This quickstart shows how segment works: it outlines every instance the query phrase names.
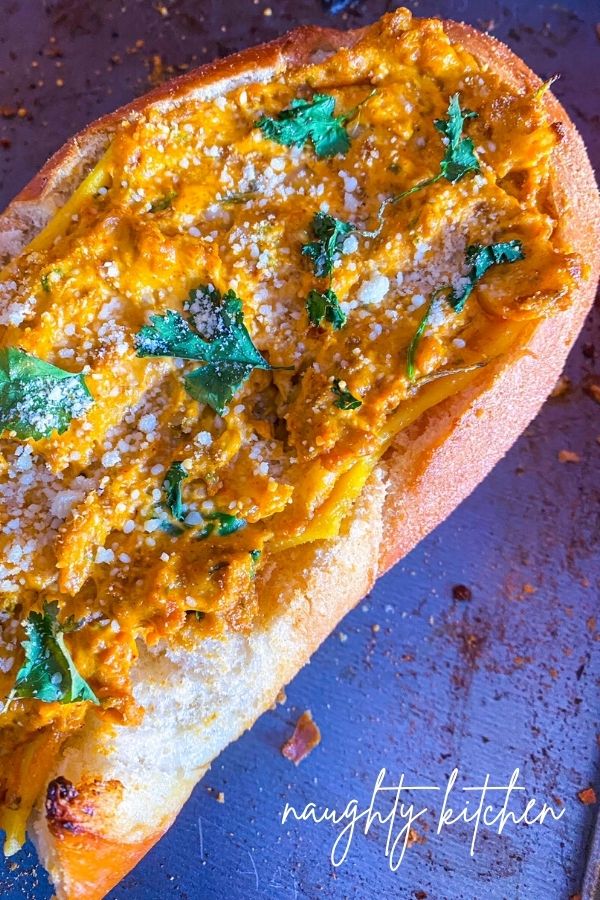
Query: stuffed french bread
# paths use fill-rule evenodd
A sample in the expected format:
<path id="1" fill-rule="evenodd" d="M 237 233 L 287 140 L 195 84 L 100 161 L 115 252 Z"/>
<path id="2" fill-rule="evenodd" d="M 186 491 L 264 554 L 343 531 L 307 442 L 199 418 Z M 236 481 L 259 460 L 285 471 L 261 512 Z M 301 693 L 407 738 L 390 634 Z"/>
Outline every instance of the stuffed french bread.
<path id="1" fill-rule="evenodd" d="M 412 17 L 402 8 L 366 29 L 344 33 L 310 27 L 190 73 L 86 128 L 54 156 L 0 217 L 0 762 L 0 819 L 7 854 L 16 853 L 29 832 L 62 900 L 100 900 L 164 833 L 218 752 L 254 722 L 373 581 L 451 512 L 507 450 L 547 398 L 593 299 L 600 258 L 600 210 L 595 181 L 580 137 L 547 85 L 499 42 L 464 25 Z"/>

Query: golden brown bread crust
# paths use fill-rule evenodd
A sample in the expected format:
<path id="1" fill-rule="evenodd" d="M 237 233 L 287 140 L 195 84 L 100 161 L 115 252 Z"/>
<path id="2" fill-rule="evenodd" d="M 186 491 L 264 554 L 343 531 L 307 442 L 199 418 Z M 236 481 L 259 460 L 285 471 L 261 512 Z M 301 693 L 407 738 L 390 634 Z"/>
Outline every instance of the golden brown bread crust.
<path id="1" fill-rule="evenodd" d="M 100 900 L 126 875 L 160 838 L 166 829 L 167 824 L 160 831 L 156 830 L 142 841 L 126 844 L 105 838 L 102 834 L 103 813 L 109 820 L 114 812 L 114 796 L 120 794 L 122 787 L 118 782 L 97 783 L 81 785 L 77 788 L 61 775 L 49 784 L 46 792 L 45 809 L 48 826 L 58 848 L 69 849 L 61 854 L 61 879 L 63 884 L 68 884 L 68 897 L 72 900 Z"/>
<path id="2" fill-rule="evenodd" d="M 224 90 L 230 90 L 247 81 L 267 80 L 288 69 L 309 62 L 314 53 L 327 53 L 352 44 L 359 39 L 362 29 L 346 33 L 314 26 L 304 26 L 271 42 L 246 49 L 220 60 L 213 61 L 161 85 L 145 95 L 93 122 L 66 142 L 19 193 L 0 215 L 0 266 L 18 252 L 47 222 L 72 191 L 72 179 L 82 180 L 82 173 L 91 168 L 108 144 L 111 133 L 119 122 L 151 106 L 161 107 L 176 104 L 180 98 L 197 95 L 203 99 L 216 96 Z"/>
<path id="3" fill-rule="evenodd" d="M 526 347 L 487 367 L 469 389 L 439 405 L 398 438 L 384 459 L 386 502 L 377 476 L 368 484 L 354 522 L 362 527 L 353 535 L 336 543 L 335 553 L 300 547 L 286 558 L 285 582 L 293 565 L 297 580 L 284 584 L 276 571 L 263 587 L 270 606 L 263 632 L 287 627 L 267 645 L 280 653 L 268 673 L 258 667 L 256 694 L 238 709 L 222 682 L 219 688 L 230 706 L 228 723 L 206 728 L 199 739 L 205 742 L 205 759 L 197 759 L 186 773 L 171 803 L 148 808 L 142 834 L 127 824 L 119 831 L 122 810 L 113 790 L 105 789 L 94 800 L 78 775 L 78 763 L 64 759 L 59 772 L 71 772 L 89 807 L 99 812 L 85 828 L 63 828 L 42 805 L 35 819 L 35 839 L 56 881 L 59 898 L 101 898 L 158 840 L 193 786 L 219 749 L 243 730 L 272 703 L 280 687 L 292 677 L 342 617 L 367 590 L 378 571 L 385 571 L 451 512 L 497 462 L 536 413 L 553 386 L 593 298 L 600 260 L 600 206 L 584 145 L 560 104 L 547 92 L 545 101 L 554 119 L 563 125 L 563 138 L 556 156 L 555 184 L 557 205 L 562 212 L 561 227 L 590 266 L 589 277 L 581 284 L 568 312 L 535 326 Z M 274 42 L 206 66 L 156 90 L 144 98 L 98 121 L 65 145 L 19 195 L 0 219 L 0 254 L 12 255 L 50 216 L 77 174 L 94 161 L 117 121 L 151 104 L 172 104 L 189 91 L 216 94 L 249 78 L 271 78 L 277 73 L 305 62 L 314 54 L 353 44 L 361 34 L 304 27 Z M 541 84 L 524 63 L 496 40 L 461 24 L 446 22 L 446 32 L 513 84 L 530 90 Z M 173 691 L 178 666 L 161 658 L 163 686 Z M 100 738 L 92 734 L 76 745 L 81 756 Z M 68 803 L 62 820 L 82 824 Z M 225 664 L 216 667 L 216 682 L 228 678 Z M 279 593 L 289 598 L 286 605 L 276 604 Z M 259 654 L 251 642 L 246 652 Z"/>

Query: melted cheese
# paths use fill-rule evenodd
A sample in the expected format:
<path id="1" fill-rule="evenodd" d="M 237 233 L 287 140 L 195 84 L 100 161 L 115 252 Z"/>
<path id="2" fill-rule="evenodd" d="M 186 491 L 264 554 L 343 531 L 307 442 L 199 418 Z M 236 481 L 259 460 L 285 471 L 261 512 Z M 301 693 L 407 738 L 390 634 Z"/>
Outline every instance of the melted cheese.
<path id="1" fill-rule="evenodd" d="M 0 345 L 16 345 L 70 371 L 84 371 L 95 404 L 63 434 L 28 443 L 0 438 L 0 697 L 8 695 L 20 663 L 21 619 L 45 600 L 58 601 L 61 617 L 90 618 L 90 623 L 67 638 L 77 666 L 102 702 L 101 714 L 129 720 L 137 714 L 129 693 L 129 673 L 136 657 L 136 641 L 176 640 L 191 611 L 205 614 L 198 632 L 250 627 L 259 603 L 253 575 L 281 548 L 337 536 L 376 462 L 398 432 L 476 377 L 469 367 L 500 355 L 523 341 L 523 319 L 536 319 L 567 303 L 574 258 L 557 241 L 555 215 L 549 191 L 550 157 L 557 138 L 537 96 L 517 96 L 464 50 L 450 43 L 438 21 L 413 21 L 401 10 L 370 31 L 358 45 L 268 84 L 249 84 L 205 104 L 185 97 L 170 110 L 153 107 L 122 120 L 105 155 L 42 233 L 15 259 L 0 278 Z M 181 309 L 189 291 L 203 283 L 238 292 L 254 343 L 272 365 L 292 370 L 254 371 L 222 417 L 193 400 L 184 390 L 183 377 L 195 364 L 136 357 L 134 336 L 152 315 Z M 379 238 L 352 237 L 333 272 L 332 284 L 349 319 L 341 330 L 309 328 L 305 305 L 310 288 L 324 288 L 301 251 L 314 213 L 321 209 L 365 229 L 374 228 L 381 200 L 437 173 L 444 148 L 433 120 L 443 118 L 452 93 L 478 114 L 468 125 L 482 169 L 453 185 L 443 180 L 389 208 Z M 334 95 L 337 113 L 354 108 L 375 87 L 376 93 L 347 126 L 352 145 L 345 156 L 319 160 L 310 146 L 290 148 L 270 141 L 254 126 L 261 114 L 276 115 L 295 98 L 319 91 Z M 406 380 L 406 351 L 432 291 L 464 276 L 466 246 L 520 239 L 527 258 L 490 272 L 460 314 L 433 317 L 415 360 L 423 385 Z M 10 756 L 21 762 L 30 734 L 64 736 L 81 724 L 81 707 L 18 701 L 0 716 L 0 771 Z M 189 475 L 182 486 L 191 524 L 218 510 L 248 522 L 234 534 L 195 540 L 193 527 L 176 536 L 159 529 L 164 474 L 174 460 L 183 460 Z M 344 412 L 333 404 L 332 378 L 341 378 L 363 406 Z M 23 829 L 5 815 L 3 822 L 17 842 Z M 427 375 L 464 368 L 464 373 L 427 382 Z"/>

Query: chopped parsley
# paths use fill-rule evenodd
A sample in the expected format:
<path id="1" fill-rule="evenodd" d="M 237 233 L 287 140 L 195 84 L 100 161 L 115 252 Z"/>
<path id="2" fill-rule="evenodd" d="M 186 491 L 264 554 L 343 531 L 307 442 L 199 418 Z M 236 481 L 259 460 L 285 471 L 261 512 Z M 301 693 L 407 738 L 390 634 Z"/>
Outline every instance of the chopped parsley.
<path id="1" fill-rule="evenodd" d="M 171 356 L 177 358 L 202 361 L 205 365 L 185 376 L 185 386 L 189 395 L 200 402 L 208 405 L 222 415 L 228 404 L 255 368 L 269 371 L 271 367 L 254 345 L 243 321 L 242 302 L 231 289 L 222 296 L 213 286 L 201 286 L 190 292 L 186 310 L 191 316 L 191 322 L 176 311 L 169 310 L 163 315 L 152 315 L 150 325 L 143 327 L 136 336 L 137 355 L 143 357 Z"/>
<path id="2" fill-rule="evenodd" d="M 353 396 L 351 392 L 344 387 L 341 386 L 346 384 L 335 377 L 331 386 L 331 390 L 335 397 L 334 405 L 342 410 L 354 410 L 359 408 L 363 405 L 361 400 Z"/>
<path id="3" fill-rule="evenodd" d="M 345 154 L 349 150 L 350 142 L 345 126 L 356 114 L 361 106 L 375 94 L 374 90 L 359 104 L 343 115 L 334 116 L 336 98 L 326 94 L 314 94 L 311 100 L 297 98 L 292 101 L 289 107 L 274 117 L 263 116 L 257 121 L 256 125 L 266 137 L 280 144 L 288 146 L 304 146 L 309 140 L 319 158 L 328 158 L 340 154 Z"/>
<path id="4" fill-rule="evenodd" d="M 433 309 L 442 296 L 455 313 L 461 313 L 476 284 L 494 264 L 511 263 L 525 258 L 521 242 L 517 240 L 505 241 L 485 246 L 477 244 L 468 247 L 465 257 L 468 269 L 458 288 L 448 285 L 438 288 L 432 295 L 426 311 L 409 345 L 407 353 L 407 374 L 410 381 L 415 382 L 415 360 L 416 350 L 430 320 Z"/>
<path id="5" fill-rule="evenodd" d="M 169 468 L 166 474 L 163 484 L 163 488 L 166 500 L 166 504 L 173 518 L 180 522 L 185 518 L 186 510 L 182 497 L 182 485 L 184 480 L 188 477 L 188 473 L 180 461 L 174 461 Z"/>
<path id="6" fill-rule="evenodd" d="M 68 427 L 72 419 L 82 416 L 89 410 L 93 400 L 82 375 L 69 372 L 48 363 L 15 347 L 0 348 L 0 433 L 13 432 L 20 439 L 32 438 L 36 440 L 48 436 L 55 430 L 61 435 Z"/>
<path id="7" fill-rule="evenodd" d="M 336 218 L 330 214 L 319 211 L 314 215 L 311 226 L 315 241 L 303 244 L 301 250 L 302 254 L 310 257 L 313 263 L 315 275 L 320 278 L 331 275 L 335 262 L 340 256 L 343 251 L 343 245 L 348 235 L 355 230 L 355 225 Z"/>
<path id="8" fill-rule="evenodd" d="M 340 306 L 337 296 L 333 290 L 329 289 L 322 292 L 313 289 L 309 292 L 307 300 L 306 307 L 310 323 L 315 326 L 319 326 L 324 319 L 332 325 L 335 331 L 343 327 L 347 319 L 346 315 Z"/>
<path id="9" fill-rule="evenodd" d="M 151 202 L 150 207 L 150 212 L 154 213 L 164 211 L 171 207 L 173 201 L 177 196 L 177 192 L 171 191 Z"/>
<path id="10" fill-rule="evenodd" d="M 24 625 L 28 640 L 24 641 L 25 661 L 17 674 L 15 683 L 7 702 L 17 699 L 34 699 L 47 703 L 99 702 L 93 691 L 77 670 L 64 640 L 65 629 L 58 622 L 56 604 L 45 604 L 43 612 L 31 612 Z"/>
<path id="11" fill-rule="evenodd" d="M 40 283 L 43 291 L 50 294 L 51 288 L 49 278 L 49 273 L 44 273 L 40 278 Z"/>

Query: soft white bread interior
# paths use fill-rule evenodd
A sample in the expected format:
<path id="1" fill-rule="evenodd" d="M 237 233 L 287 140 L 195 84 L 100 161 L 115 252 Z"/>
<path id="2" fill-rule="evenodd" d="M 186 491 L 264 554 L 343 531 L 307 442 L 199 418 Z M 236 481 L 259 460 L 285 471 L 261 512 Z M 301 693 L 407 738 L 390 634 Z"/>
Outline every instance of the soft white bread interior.
<path id="1" fill-rule="evenodd" d="M 136 727 L 120 727 L 110 731 L 95 719 L 68 745 L 59 766 L 61 775 L 81 790 L 93 792 L 96 809 L 92 822 L 95 846 L 104 837 L 111 842 L 145 846 L 149 839 L 159 837 L 172 822 L 195 785 L 221 750 L 254 723 L 258 713 L 272 706 L 281 687 L 292 678 L 349 609 L 367 593 L 377 576 L 382 544 L 385 491 L 380 471 L 375 472 L 365 489 L 347 533 L 339 539 L 286 551 L 286 566 L 274 568 L 262 580 L 263 609 L 261 618 L 250 635 L 231 634 L 224 640 L 208 639 L 193 652 L 163 646 L 150 651 L 142 649 L 134 674 L 135 698 L 146 709 L 143 721 Z M 74 883 L 59 842 L 51 832 L 42 802 L 31 823 L 31 833 L 42 860 L 52 875 L 58 897 L 100 897 L 112 884 L 103 884 L 98 893 L 98 873 L 94 870 L 90 884 Z M 98 798 L 97 786 L 117 781 L 125 788 L 116 793 L 107 788 Z M 89 835 L 79 836 L 85 844 Z M 78 821 L 85 828 L 85 818 Z"/>
<path id="2" fill-rule="evenodd" d="M 590 267 L 567 312 L 531 326 L 528 342 L 485 368 L 468 389 L 437 406 L 399 435 L 361 495 L 342 537 L 286 552 L 280 563 L 261 575 L 261 616 L 251 635 L 228 634 L 223 640 L 207 640 L 192 651 L 143 647 L 133 674 L 136 700 L 147 710 L 138 726 L 109 728 L 91 715 L 85 728 L 66 745 L 53 778 L 63 777 L 80 792 L 70 831 L 56 831 L 42 797 L 31 822 L 31 833 L 41 858 L 53 878 L 59 900 L 101 898 L 168 828 L 198 779 L 222 749 L 256 720 L 345 614 L 368 591 L 377 576 L 405 554 L 469 494 L 525 428 L 551 390 L 593 298 L 598 272 L 600 237 L 600 210 L 594 180 L 582 141 L 557 101 L 548 93 L 549 110 L 565 131 L 555 161 L 556 204 L 563 228 Z M 117 120 L 145 103 L 171 104 L 192 93 L 203 98 L 229 90 L 242 81 L 271 79 L 287 68 L 356 41 L 359 34 L 303 29 L 277 42 L 200 70 L 97 124 L 68 144 L 10 206 L 0 221 L 0 255 L 11 257 L 41 228 L 101 153 Z M 496 41 L 464 26 L 447 22 L 447 32 L 510 83 L 532 90 L 541 83 L 518 58 Z M 93 821 L 85 818 L 86 799 L 95 809 Z"/>

